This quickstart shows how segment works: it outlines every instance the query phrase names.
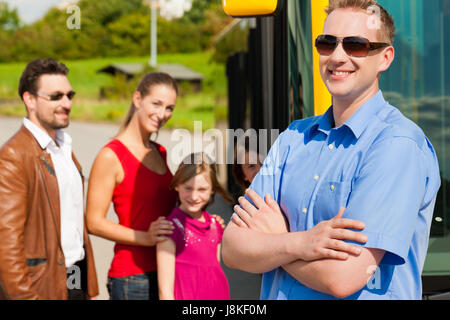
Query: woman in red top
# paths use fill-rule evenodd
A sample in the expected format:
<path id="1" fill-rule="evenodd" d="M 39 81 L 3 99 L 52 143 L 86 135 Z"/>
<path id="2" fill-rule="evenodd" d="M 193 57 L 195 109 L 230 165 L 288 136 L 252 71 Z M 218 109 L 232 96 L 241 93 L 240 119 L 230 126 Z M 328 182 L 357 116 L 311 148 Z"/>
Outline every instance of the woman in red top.
<path id="1" fill-rule="evenodd" d="M 92 167 L 89 182 L 86 220 L 90 233 L 116 242 L 114 250 L 115 254 L 108 275 L 108 291 L 112 300 L 151 300 L 158 299 L 158 293 L 156 271 L 156 256 L 155 245 L 159 242 L 165 240 L 167 235 L 172 233 L 173 227 L 165 218 L 175 206 L 177 194 L 169 189 L 172 176 L 166 161 L 166 150 L 160 145 L 150 140 L 151 135 L 157 132 L 171 117 L 176 103 L 177 95 L 177 84 L 169 75 L 162 73 L 149 73 L 142 78 L 135 93 L 127 118 L 118 135 L 100 151 Z M 119 219 L 118 224 L 107 219 L 106 216 L 111 200 Z"/>

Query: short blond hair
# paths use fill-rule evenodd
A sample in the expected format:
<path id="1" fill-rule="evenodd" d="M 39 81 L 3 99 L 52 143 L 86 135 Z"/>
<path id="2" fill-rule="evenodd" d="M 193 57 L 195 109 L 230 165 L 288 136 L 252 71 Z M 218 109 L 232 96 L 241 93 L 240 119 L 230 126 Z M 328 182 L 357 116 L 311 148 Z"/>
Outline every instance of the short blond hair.
<path id="1" fill-rule="evenodd" d="M 329 0 L 329 5 L 325 11 L 328 15 L 337 9 L 354 8 L 363 10 L 368 12 L 371 8 L 375 7 L 379 8 L 380 18 L 380 29 L 377 34 L 378 38 L 382 41 L 386 41 L 392 45 L 394 43 L 395 31 L 396 33 L 394 19 L 382 6 L 378 4 L 376 0 Z"/>

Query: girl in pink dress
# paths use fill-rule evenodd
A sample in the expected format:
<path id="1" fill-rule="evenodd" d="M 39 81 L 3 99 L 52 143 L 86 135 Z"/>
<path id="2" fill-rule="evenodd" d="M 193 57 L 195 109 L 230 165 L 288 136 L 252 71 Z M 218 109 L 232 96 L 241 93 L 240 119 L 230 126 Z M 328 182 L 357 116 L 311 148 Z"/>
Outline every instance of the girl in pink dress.
<path id="1" fill-rule="evenodd" d="M 168 218 L 173 224 L 175 228 L 169 239 L 157 244 L 157 269 L 160 300 L 229 300 L 229 295 L 228 281 L 220 265 L 220 245 L 224 229 L 218 221 L 204 209 L 214 200 L 214 195 L 217 191 L 227 200 L 231 200 L 229 196 L 217 181 L 215 165 L 202 153 L 196 153 L 190 155 L 182 162 L 173 178 L 171 187 L 178 192 L 179 205 L 171 213 Z"/>

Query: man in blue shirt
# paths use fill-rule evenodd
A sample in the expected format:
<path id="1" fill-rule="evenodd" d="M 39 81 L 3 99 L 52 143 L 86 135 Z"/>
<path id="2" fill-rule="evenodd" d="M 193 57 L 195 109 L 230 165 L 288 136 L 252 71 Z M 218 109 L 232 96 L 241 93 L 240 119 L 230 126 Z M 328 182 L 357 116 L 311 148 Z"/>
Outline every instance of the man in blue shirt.
<path id="1" fill-rule="evenodd" d="M 323 33 L 316 41 L 322 78 L 333 98 L 333 105 L 324 115 L 294 122 L 275 142 L 262 168 L 247 193 L 254 206 L 244 198 L 240 199 L 232 222 L 226 228 L 223 241 L 223 259 L 227 265 L 247 271 L 264 273 L 261 294 L 261 299 L 421 299 L 421 274 L 426 254 L 435 200 L 440 184 L 439 167 L 434 149 L 420 128 L 385 101 L 379 87 L 379 75 L 392 64 L 395 53 L 393 46 L 394 24 L 391 16 L 373 0 L 331 0 Z M 362 221 L 367 239 L 357 238 L 343 221 L 342 217 Z M 345 246 L 349 244 L 338 239 L 354 240 L 353 244 L 363 243 L 358 251 Z M 288 233 L 279 206 L 289 224 Z M 374 22 L 373 12 L 380 13 L 379 20 Z M 266 195 L 265 202 L 260 196 Z"/>

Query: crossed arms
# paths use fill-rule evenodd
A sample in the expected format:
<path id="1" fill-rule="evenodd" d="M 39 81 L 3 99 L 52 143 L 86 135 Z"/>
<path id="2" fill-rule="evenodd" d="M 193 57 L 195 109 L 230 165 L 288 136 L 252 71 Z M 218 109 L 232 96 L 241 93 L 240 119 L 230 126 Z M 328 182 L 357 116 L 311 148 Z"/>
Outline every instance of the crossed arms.
<path id="1" fill-rule="evenodd" d="M 367 242 L 367 237 L 362 234 L 348 229 L 362 230 L 365 226 L 362 222 L 342 218 L 344 207 L 333 219 L 321 222 L 312 229 L 304 232 L 288 232 L 284 217 L 277 203 L 268 195 L 264 200 L 252 190 L 248 190 L 247 194 L 255 206 L 242 196 L 239 200 L 240 206 L 235 206 L 235 213 L 232 221 L 226 228 L 223 239 L 223 255 L 224 263 L 230 267 L 254 273 L 263 273 L 281 267 L 293 277 L 306 286 L 318 291 L 340 298 L 344 298 L 362 289 L 370 278 L 375 268 L 380 262 L 384 255 L 385 251 L 377 249 L 370 249 L 348 244 L 342 240 L 350 240 L 362 243 Z"/>

